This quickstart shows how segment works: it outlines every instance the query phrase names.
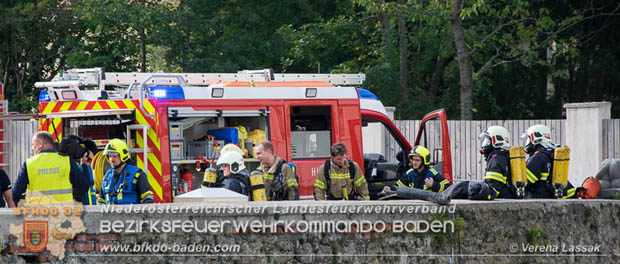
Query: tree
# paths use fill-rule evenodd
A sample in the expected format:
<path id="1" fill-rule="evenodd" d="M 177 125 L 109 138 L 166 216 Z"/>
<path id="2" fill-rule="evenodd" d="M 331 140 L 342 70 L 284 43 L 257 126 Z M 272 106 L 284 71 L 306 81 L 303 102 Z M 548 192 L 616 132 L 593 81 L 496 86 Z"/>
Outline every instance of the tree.
<path id="1" fill-rule="evenodd" d="M 551 85 L 547 92 L 547 101 L 556 106 L 552 111 L 558 117 L 562 116 L 562 103 L 567 102 L 608 101 L 612 102 L 612 118 L 620 118 L 620 46 L 616 44 L 620 41 L 620 36 L 617 29 L 620 24 L 620 3 L 612 1 L 601 1 L 599 2 L 581 2 L 567 6 L 556 5 L 554 15 L 563 16 L 576 10 L 580 10 L 584 18 L 578 23 L 570 25 L 553 39 L 554 43 L 551 50 L 553 55 L 549 58 L 552 64 L 549 77 Z"/>
<path id="2" fill-rule="evenodd" d="M 6 89 L 5 93 L 11 102 L 9 111 L 30 112 L 35 111 L 37 93 L 34 89 L 34 83 L 54 76 L 62 67 L 67 59 L 63 55 L 75 48 L 73 39 L 80 39 L 84 32 L 80 22 L 73 15 L 71 9 L 65 1 L 20 1 L 10 0 L 0 6 L 0 13 L 4 18 L 5 23 L 0 26 L 0 33 L 3 37 L 0 53 L 1 64 L 0 73 Z"/>
<path id="3" fill-rule="evenodd" d="M 454 36 L 455 48 L 456 46 L 459 67 L 460 85 L 461 86 L 460 93 L 460 105 L 461 119 L 465 120 L 469 120 L 473 118 L 472 107 L 472 100 L 473 80 L 471 63 L 471 55 L 466 45 L 465 36 L 465 30 L 463 27 L 461 17 L 461 13 L 463 9 L 463 4 L 464 0 L 454 0 L 451 19 L 452 29 Z"/>
<path id="4" fill-rule="evenodd" d="M 449 16 L 447 12 L 430 4 L 426 1 L 386 2 L 379 0 L 360 0 L 355 2 L 364 7 L 368 14 L 365 20 L 374 19 L 380 25 L 382 45 L 377 47 L 381 51 L 379 59 L 375 63 L 368 66 L 366 87 L 379 95 L 386 105 L 397 106 L 396 118 L 406 119 L 421 118 L 425 113 L 440 108 L 446 108 L 450 116 L 458 113 L 458 100 L 452 99 L 460 93 L 454 90 L 457 86 L 452 82 L 457 81 L 453 76 L 454 70 L 452 65 L 455 55 L 450 29 L 446 27 Z M 398 85 L 393 85 L 395 77 Z M 392 91 L 398 86 L 398 91 Z"/>
<path id="5" fill-rule="evenodd" d="M 272 68 L 277 71 L 290 69 L 289 65 L 298 65 L 296 62 L 286 62 L 292 44 L 285 35 L 287 26 L 295 29 L 308 23 L 312 23 L 322 19 L 329 20 L 338 12 L 342 10 L 340 6 L 346 4 L 349 0 L 330 1 L 326 0 L 314 1 L 306 0 L 296 1 L 284 0 L 270 1 L 248 0 L 224 1 L 210 1 L 207 6 L 203 1 L 181 1 L 177 14 L 173 16 L 174 22 L 168 31 L 168 40 L 162 43 L 170 49 L 167 59 L 174 64 L 181 65 L 184 71 L 217 72 L 234 72 L 245 69 L 255 69 Z M 316 61 L 312 70 L 316 70 Z"/>
<path id="6" fill-rule="evenodd" d="M 407 102 L 409 83 L 408 85 L 409 74 L 408 65 L 409 61 L 408 54 L 408 46 L 409 42 L 407 37 L 408 33 L 407 27 L 405 23 L 405 8 L 398 8 L 397 15 L 397 24 L 399 40 L 400 67 L 400 99 Z M 403 7 L 405 0 L 399 0 L 399 6 Z M 403 116 L 403 111 L 406 110 L 401 107 L 397 110 L 401 111 L 400 116 Z"/>
<path id="7" fill-rule="evenodd" d="M 166 38 L 157 32 L 161 29 L 169 26 L 171 14 L 175 13 L 177 5 L 172 1 L 151 1 L 147 0 L 131 1 L 109 1 L 87 0 L 72 1 L 72 6 L 76 16 L 82 20 L 87 31 L 85 36 L 77 40 L 79 47 L 68 55 L 67 63 L 72 67 L 103 67 L 108 71 L 146 71 L 147 46 L 163 42 L 160 38 Z"/>
<path id="8" fill-rule="evenodd" d="M 473 109 L 471 105 L 471 96 L 474 86 L 474 81 L 479 80 L 491 70 L 508 63 L 520 63 L 525 66 L 538 65 L 550 66 L 550 60 L 545 52 L 553 46 L 559 45 L 573 51 L 575 46 L 574 40 L 581 38 L 577 34 L 567 39 L 558 36 L 594 17 L 603 16 L 615 16 L 619 15 L 618 3 L 611 4 L 611 11 L 607 13 L 598 7 L 587 3 L 576 8 L 569 8 L 571 12 L 562 12 L 562 16 L 557 16 L 555 12 L 558 6 L 550 5 L 545 1 L 500 1 L 486 2 L 482 0 L 454 0 L 447 3 L 451 5 L 452 13 L 451 22 L 458 56 L 461 80 L 461 119 L 473 119 Z M 584 31 L 580 34 L 589 34 Z"/>

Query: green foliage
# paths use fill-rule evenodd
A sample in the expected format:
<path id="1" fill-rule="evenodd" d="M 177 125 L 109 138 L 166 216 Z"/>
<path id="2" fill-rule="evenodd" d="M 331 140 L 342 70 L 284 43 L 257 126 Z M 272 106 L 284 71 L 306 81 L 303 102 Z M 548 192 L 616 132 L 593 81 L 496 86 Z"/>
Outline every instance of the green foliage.
<path id="1" fill-rule="evenodd" d="M 289 27 L 297 29 L 307 23 L 311 23 L 320 19 L 329 19 L 341 11 L 340 6 L 349 1 L 293 1 L 283 0 L 275 1 L 239 0 L 237 1 L 212 1 L 206 6 L 203 1 L 184 1 L 180 4 L 178 13 L 174 15 L 174 22 L 169 30 L 171 34 L 164 41 L 171 49 L 167 58 L 175 64 L 181 65 L 185 71 L 216 72 L 235 72 L 242 69 L 272 68 L 277 71 L 285 70 L 285 64 L 281 63 L 293 45 L 281 34 L 288 31 L 279 29 Z"/>
<path id="2" fill-rule="evenodd" d="M 594 209 L 586 207 L 588 208 L 585 208 L 584 213 L 584 224 L 587 224 L 589 219 L 592 215 L 593 210 Z"/>
<path id="3" fill-rule="evenodd" d="M 141 45 L 155 44 L 160 42 L 158 31 L 160 28 L 167 27 L 171 21 L 167 19 L 176 11 L 175 5 L 168 3 L 155 3 L 147 0 L 137 1 L 111 1 L 89 0 L 72 1 L 72 6 L 75 13 L 83 22 L 86 28 L 86 34 L 78 43 L 76 51 L 67 55 L 67 67 L 104 67 L 108 71 L 138 71 L 141 67 Z"/>
<path id="4" fill-rule="evenodd" d="M 284 71 L 299 72 L 361 72 L 365 70 L 369 62 L 374 62 L 378 58 L 369 48 L 368 44 L 373 38 L 373 25 L 364 25 L 362 19 L 352 17 L 339 16 L 328 20 L 304 25 L 299 28 L 294 28 L 290 25 L 285 25 L 278 30 L 286 42 L 293 44 L 288 55 L 281 59 Z"/>
<path id="5" fill-rule="evenodd" d="M 598 228 L 598 226 L 594 223 L 590 223 L 589 227 L 591 231 L 596 232 L 597 232 Z"/>
<path id="6" fill-rule="evenodd" d="M 33 87 L 34 82 L 44 80 L 56 74 L 65 61 L 64 55 L 73 49 L 74 39 L 82 37 L 82 27 L 77 19 L 72 14 L 72 10 L 63 2 L 51 0 L 44 1 L 4 1 L 0 6 L 0 14 L 3 18 L 3 22 L 0 26 L 0 42 L 0 81 L 4 83 L 6 97 L 10 102 L 9 111 L 30 112 L 36 111 L 36 100 L 33 100 L 38 93 Z"/>
<path id="7" fill-rule="evenodd" d="M 147 52 L 146 59 L 147 67 L 147 71 L 152 72 L 156 72 L 160 71 L 165 72 L 182 72 L 182 68 L 178 65 L 173 64 L 169 63 L 166 59 L 166 54 L 170 51 L 170 47 L 162 46 L 146 45 Z"/>
<path id="8" fill-rule="evenodd" d="M 12 100 L 9 105 L 10 107 L 10 111 L 16 111 L 20 108 L 22 113 L 34 113 L 38 112 L 38 92 L 36 96 L 29 96 L 22 98 L 23 99 Z"/>
<path id="9" fill-rule="evenodd" d="M 544 239 L 548 239 L 549 235 L 541 228 L 540 227 L 536 227 L 531 229 L 527 231 L 527 239 L 528 243 L 532 245 L 536 245 L 540 243 Z"/>
<path id="10" fill-rule="evenodd" d="M 462 217 L 458 217 L 450 216 L 446 214 L 442 213 L 437 213 L 439 214 L 434 214 L 429 222 L 438 221 L 444 224 L 448 221 L 452 221 L 454 224 L 454 233 L 450 232 L 445 233 L 441 232 L 433 233 L 432 238 L 433 247 L 437 248 L 441 248 L 442 245 L 450 245 L 451 243 L 450 238 L 454 239 L 454 243 L 458 244 L 460 239 L 464 234 L 468 224 Z"/>

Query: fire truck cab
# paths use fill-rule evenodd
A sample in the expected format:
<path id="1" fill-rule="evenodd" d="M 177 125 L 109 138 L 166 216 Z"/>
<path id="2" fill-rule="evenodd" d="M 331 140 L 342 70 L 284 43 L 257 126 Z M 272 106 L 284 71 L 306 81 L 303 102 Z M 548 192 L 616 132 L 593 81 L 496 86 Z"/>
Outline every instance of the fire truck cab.
<path id="1" fill-rule="evenodd" d="M 39 130 L 50 131 L 59 141 L 66 133 L 94 139 L 102 149 L 109 140 L 115 138 L 126 140 L 135 163 L 146 172 L 157 202 L 173 202 L 176 195 L 200 187 L 205 169 L 214 166 L 219 154 L 219 148 L 228 143 L 237 144 L 245 153 L 245 162 L 250 172 L 260 165 L 254 156 L 253 146 L 263 140 L 270 140 L 274 146 L 276 155 L 296 165 L 301 199 L 313 199 L 313 188 L 319 166 L 330 157 L 330 146 L 339 141 L 348 147 L 348 157 L 362 166 L 373 200 L 384 185 L 392 185 L 409 167 L 407 155 L 412 146 L 390 118 L 380 100 L 369 91 L 351 86 L 363 84 L 364 74 L 275 74 L 268 70 L 239 72 L 230 74 L 206 73 L 129 73 L 104 72 L 102 68 L 69 70 L 55 77 L 52 81 L 36 83 L 36 87 L 44 88 L 39 98 Z M 445 110 L 436 110 L 423 119 L 417 133 L 415 144 L 421 144 L 431 149 L 436 166 L 448 180 L 452 181 L 451 153 Z M 389 148 L 366 150 L 362 139 L 379 135 L 389 135 L 386 144 Z M 438 126 L 441 135 L 427 135 L 425 128 L 430 124 Z M 100 166 L 93 166 L 96 175 L 102 175 L 109 165 L 105 163 Z"/>

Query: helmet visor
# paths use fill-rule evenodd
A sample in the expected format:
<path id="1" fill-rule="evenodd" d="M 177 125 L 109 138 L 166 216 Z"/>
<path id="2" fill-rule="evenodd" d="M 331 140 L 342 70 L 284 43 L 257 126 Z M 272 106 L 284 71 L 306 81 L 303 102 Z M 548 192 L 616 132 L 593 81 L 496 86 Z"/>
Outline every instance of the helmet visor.
<path id="1" fill-rule="evenodd" d="M 481 142 L 481 147 L 483 147 L 491 145 L 491 141 L 489 137 L 484 137 Z"/>
<path id="2" fill-rule="evenodd" d="M 108 155 L 113 154 L 120 155 L 120 154 L 117 150 L 108 148 L 107 150 L 106 148 L 102 154 L 104 155 Z"/>
<path id="3" fill-rule="evenodd" d="M 120 153 L 116 152 L 106 152 L 108 153 L 104 153 L 103 155 L 108 156 L 116 156 L 120 157 Z"/>
<path id="4" fill-rule="evenodd" d="M 411 161 L 414 157 L 415 156 L 422 158 L 422 156 L 418 153 L 410 153 L 412 154 L 408 154 L 410 155 L 408 156 Z"/>

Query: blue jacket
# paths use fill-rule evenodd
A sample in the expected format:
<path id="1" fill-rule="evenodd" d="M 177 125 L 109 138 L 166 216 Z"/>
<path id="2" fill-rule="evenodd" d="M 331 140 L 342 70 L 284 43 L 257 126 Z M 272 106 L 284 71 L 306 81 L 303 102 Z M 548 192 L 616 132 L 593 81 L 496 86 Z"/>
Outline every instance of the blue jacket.
<path id="1" fill-rule="evenodd" d="M 96 191 L 94 185 L 94 180 L 92 167 L 90 165 L 86 165 L 86 172 L 89 176 L 89 183 L 90 185 L 88 191 L 83 194 L 84 198 L 83 204 L 86 205 L 97 205 L 97 200 Z"/>
<path id="2" fill-rule="evenodd" d="M 249 192 L 249 173 L 247 169 L 245 169 L 235 174 L 232 174 L 224 178 L 222 182 L 223 187 L 230 190 L 244 195 L 251 196 Z"/>
<path id="3" fill-rule="evenodd" d="M 422 172 L 419 172 L 415 169 L 411 169 L 407 171 L 406 175 L 402 176 L 396 183 L 396 186 L 405 186 L 407 187 L 428 190 L 441 193 L 449 186 L 450 186 L 450 182 L 444 178 L 441 174 L 431 167 L 426 166 Z M 430 188 L 425 185 L 425 178 L 433 178 L 433 184 Z"/>
<path id="4" fill-rule="evenodd" d="M 146 175 L 140 168 L 130 164 L 126 164 L 122 171 L 118 173 L 112 168 L 107 171 L 102 181 L 99 202 L 104 202 L 107 204 L 126 204 L 149 203 L 153 203 L 153 194 Z"/>

